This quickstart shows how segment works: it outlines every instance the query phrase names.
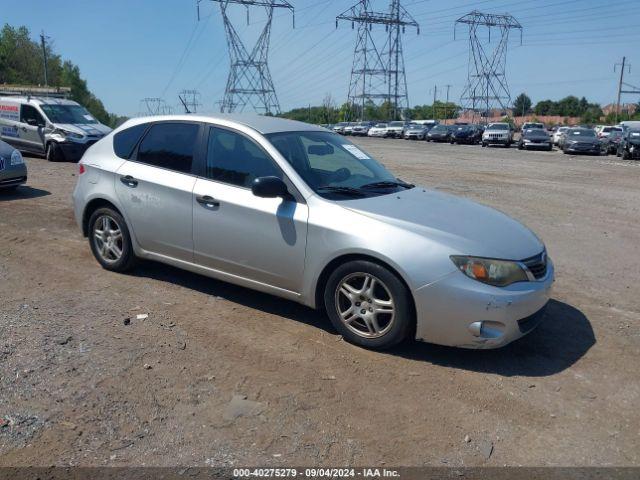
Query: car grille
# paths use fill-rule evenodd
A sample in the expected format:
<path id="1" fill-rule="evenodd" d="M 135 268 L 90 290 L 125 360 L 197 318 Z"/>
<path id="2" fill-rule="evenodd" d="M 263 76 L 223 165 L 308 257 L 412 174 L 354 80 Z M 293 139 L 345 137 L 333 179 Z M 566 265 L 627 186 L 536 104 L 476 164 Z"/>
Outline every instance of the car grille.
<path id="1" fill-rule="evenodd" d="M 547 271 L 547 255 L 545 250 L 542 253 L 524 260 L 522 262 L 529 270 L 536 279 L 541 279 L 546 275 Z"/>
<path id="2" fill-rule="evenodd" d="M 577 142 L 579 143 L 575 144 L 575 147 L 581 149 L 588 149 L 595 148 L 595 145 L 590 143 L 581 142 Z"/>
<path id="3" fill-rule="evenodd" d="M 500 139 L 505 138 L 507 137 L 502 134 L 495 134 L 489 133 L 487 135 L 489 139 Z"/>

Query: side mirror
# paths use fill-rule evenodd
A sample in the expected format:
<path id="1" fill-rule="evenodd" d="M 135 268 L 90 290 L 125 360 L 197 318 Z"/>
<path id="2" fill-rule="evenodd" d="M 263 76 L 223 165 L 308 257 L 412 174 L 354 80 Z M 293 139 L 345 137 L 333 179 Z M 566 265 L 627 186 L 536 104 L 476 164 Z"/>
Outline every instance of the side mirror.
<path id="1" fill-rule="evenodd" d="M 254 180 L 252 184 L 252 192 L 255 196 L 265 198 L 287 197 L 289 194 L 288 189 L 284 181 L 277 177 L 273 176 L 267 176 L 265 177 L 259 177 Z"/>
<path id="2" fill-rule="evenodd" d="M 26 118 L 26 123 L 31 126 L 37 126 L 38 124 L 37 120 L 34 118 L 28 118 L 27 120 Z"/>

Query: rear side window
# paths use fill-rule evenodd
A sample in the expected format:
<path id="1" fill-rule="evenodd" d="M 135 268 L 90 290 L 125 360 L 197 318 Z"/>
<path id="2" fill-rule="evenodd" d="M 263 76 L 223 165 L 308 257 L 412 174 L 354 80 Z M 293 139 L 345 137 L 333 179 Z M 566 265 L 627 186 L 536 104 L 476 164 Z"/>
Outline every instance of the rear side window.
<path id="1" fill-rule="evenodd" d="M 148 126 L 148 124 L 141 124 L 123 130 L 115 134 L 113 140 L 114 151 L 118 157 L 125 159 L 129 159 L 135 147 Z"/>
<path id="2" fill-rule="evenodd" d="M 168 169 L 183 173 L 191 173 L 194 153 L 197 146 L 197 139 L 200 125 L 188 123 L 172 123 L 168 122 L 153 125 L 143 139 L 138 149 L 137 161 L 150 165 Z"/>

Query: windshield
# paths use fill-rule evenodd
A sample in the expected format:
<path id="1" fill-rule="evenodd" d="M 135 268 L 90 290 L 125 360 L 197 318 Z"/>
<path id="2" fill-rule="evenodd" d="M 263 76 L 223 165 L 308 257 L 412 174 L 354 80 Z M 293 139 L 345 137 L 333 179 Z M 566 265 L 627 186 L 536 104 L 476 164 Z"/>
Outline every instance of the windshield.
<path id="1" fill-rule="evenodd" d="M 405 189 L 397 179 L 379 163 L 358 147 L 337 134 L 317 131 L 275 133 L 266 135 L 272 144 L 312 189 L 321 195 L 339 200 L 390 193 Z M 372 184 L 377 184 L 381 181 L 389 184 L 376 188 L 367 188 Z"/>
<path id="2" fill-rule="evenodd" d="M 433 127 L 432 131 L 437 133 L 438 132 L 444 132 L 448 131 L 448 127 L 446 126 L 440 125 Z"/>
<path id="3" fill-rule="evenodd" d="M 637 138 L 640 137 L 640 130 L 630 130 L 629 133 L 629 137 Z"/>
<path id="4" fill-rule="evenodd" d="M 595 132 L 592 130 L 586 129 L 582 129 L 584 130 L 570 130 L 569 133 L 570 136 L 591 137 L 595 137 Z"/>
<path id="5" fill-rule="evenodd" d="M 379 123 L 374 126 L 377 128 L 386 128 L 387 126 L 387 125 L 383 123 Z"/>
<path id="6" fill-rule="evenodd" d="M 423 125 L 417 124 L 411 124 L 410 126 L 409 124 L 409 129 L 423 129 L 424 127 Z"/>
<path id="7" fill-rule="evenodd" d="M 509 128 L 510 127 L 506 124 L 490 124 L 487 129 L 490 130 L 508 130 Z"/>
<path id="8" fill-rule="evenodd" d="M 389 126 L 393 127 L 404 126 L 404 122 L 399 121 L 395 121 L 390 123 L 389 122 Z"/>
<path id="9" fill-rule="evenodd" d="M 66 105 L 50 104 L 48 105 L 41 105 L 42 109 L 52 123 L 69 124 L 95 124 L 99 122 L 83 107 L 79 105 Z"/>

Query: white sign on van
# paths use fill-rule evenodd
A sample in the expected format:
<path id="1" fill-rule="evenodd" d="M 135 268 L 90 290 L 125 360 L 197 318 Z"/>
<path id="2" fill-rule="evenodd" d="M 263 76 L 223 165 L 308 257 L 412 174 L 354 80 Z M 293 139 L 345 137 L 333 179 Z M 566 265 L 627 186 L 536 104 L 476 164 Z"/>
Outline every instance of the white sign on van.
<path id="1" fill-rule="evenodd" d="M 19 121 L 19 106 L 11 104 L 0 104 L 0 118 L 15 121 Z"/>

